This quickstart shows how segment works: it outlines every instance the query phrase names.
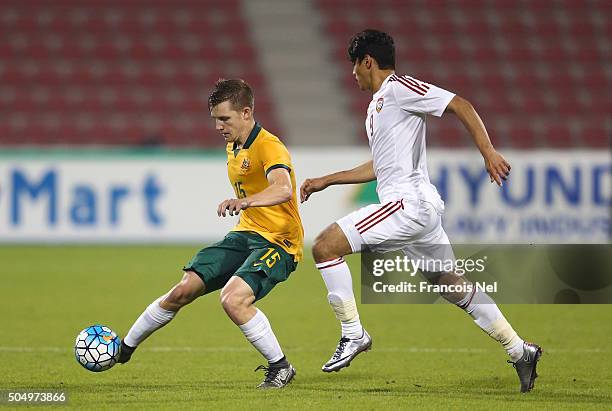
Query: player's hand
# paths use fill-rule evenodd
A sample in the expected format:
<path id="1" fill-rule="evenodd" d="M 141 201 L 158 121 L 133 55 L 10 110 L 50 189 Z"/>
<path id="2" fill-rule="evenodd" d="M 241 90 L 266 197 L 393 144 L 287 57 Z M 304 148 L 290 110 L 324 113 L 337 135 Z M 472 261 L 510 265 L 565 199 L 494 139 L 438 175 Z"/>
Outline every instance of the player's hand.
<path id="1" fill-rule="evenodd" d="M 491 183 L 496 182 L 498 186 L 502 186 L 502 181 L 506 181 L 510 173 L 511 167 L 510 165 L 502 155 L 495 150 L 493 150 L 484 157 L 485 166 L 490 178 Z"/>
<path id="2" fill-rule="evenodd" d="M 306 179 L 303 183 L 300 188 L 300 197 L 301 203 L 306 202 L 312 193 L 320 191 L 324 189 L 329 185 L 325 182 L 323 178 L 314 178 L 312 179 Z"/>
<path id="3" fill-rule="evenodd" d="M 245 209 L 249 206 L 245 199 L 228 199 L 219 204 L 217 212 L 219 217 L 225 217 L 227 212 L 231 216 L 238 215 L 240 211 Z"/>

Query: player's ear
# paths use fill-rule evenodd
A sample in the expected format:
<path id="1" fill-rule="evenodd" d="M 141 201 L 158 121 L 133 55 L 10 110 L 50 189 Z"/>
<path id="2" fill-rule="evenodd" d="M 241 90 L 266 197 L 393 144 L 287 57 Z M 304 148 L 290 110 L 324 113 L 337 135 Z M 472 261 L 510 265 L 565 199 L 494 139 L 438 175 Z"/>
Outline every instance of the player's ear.
<path id="1" fill-rule="evenodd" d="M 251 119 L 253 115 L 252 110 L 251 108 L 247 106 L 242 109 L 242 118 L 247 121 Z"/>

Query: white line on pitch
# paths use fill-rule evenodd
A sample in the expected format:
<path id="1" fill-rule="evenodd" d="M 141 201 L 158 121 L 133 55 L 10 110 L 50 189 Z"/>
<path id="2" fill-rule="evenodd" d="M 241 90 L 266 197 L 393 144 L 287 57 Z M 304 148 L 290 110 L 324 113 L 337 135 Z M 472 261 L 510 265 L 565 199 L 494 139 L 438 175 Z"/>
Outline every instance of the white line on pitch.
<path id="1" fill-rule="evenodd" d="M 373 350 L 376 352 L 394 352 L 417 353 L 482 353 L 499 351 L 499 349 L 490 349 L 459 347 L 450 347 L 446 348 L 434 347 L 378 347 Z M 138 351 L 153 352 L 207 352 L 211 353 L 220 352 L 250 352 L 254 349 L 250 346 L 238 347 L 198 347 L 178 346 L 174 347 L 166 346 L 158 347 L 144 347 Z M 73 350 L 71 348 L 59 347 L 22 347 L 0 346 L 0 352 L 28 353 L 29 352 L 68 352 Z M 588 348 L 566 349 L 550 348 L 544 347 L 545 352 L 550 353 L 607 353 L 608 350 L 597 348 Z M 285 351 L 292 352 L 316 352 L 321 350 L 312 348 L 287 347 Z"/>

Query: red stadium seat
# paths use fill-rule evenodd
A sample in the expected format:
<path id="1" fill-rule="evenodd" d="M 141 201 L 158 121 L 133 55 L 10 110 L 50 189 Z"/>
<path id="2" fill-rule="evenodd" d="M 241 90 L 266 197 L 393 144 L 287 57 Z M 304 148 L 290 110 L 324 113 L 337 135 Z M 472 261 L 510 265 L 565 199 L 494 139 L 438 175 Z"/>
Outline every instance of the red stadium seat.
<path id="1" fill-rule="evenodd" d="M 565 0 L 554 2 L 521 2 L 519 8 L 514 1 L 506 0 L 484 7 L 481 1 L 472 0 L 457 2 L 442 0 L 426 1 L 426 7 L 415 8 L 412 3 L 399 0 L 378 1 L 316 0 L 316 4 L 326 23 L 326 32 L 333 44 L 332 58 L 343 68 L 346 63 L 346 39 L 364 27 L 352 25 L 345 14 L 348 7 L 353 15 L 387 18 L 384 29 L 393 35 L 396 43 L 398 70 L 454 91 L 471 101 L 484 117 L 485 124 L 505 124 L 500 136 L 496 136 L 496 143 L 516 148 L 547 147 L 604 147 L 603 127 L 594 126 L 584 127 L 582 132 L 576 132 L 576 124 L 605 124 L 611 110 L 608 90 L 612 87 L 609 76 L 610 64 L 601 42 L 612 35 L 612 24 L 604 18 L 609 12 L 603 2 Z M 471 143 L 460 130 L 432 121 L 430 144 L 454 147 Z M 349 107 L 357 122 L 362 122 L 367 103 L 355 89 L 354 81 L 347 77 L 341 83 L 345 93 L 350 97 Z M 567 14 L 569 25 L 557 17 Z M 594 21 L 592 15 L 602 15 L 601 21 Z M 576 48 L 563 42 L 569 37 Z"/>
<path id="2" fill-rule="evenodd" d="M 180 145 L 223 145 L 200 117 L 207 104 L 201 93 L 220 77 L 244 76 L 257 91 L 257 116 L 272 130 L 279 130 L 274 101 L 264 77 L 242 8 L 244 0 L 168 0 L 87 2 L 82 0 L 58 0 L 50 3 L 31 0 L 5 0 L 0 3 L 0 107 L 6 115 L 0 116 L 0 144 L 17 141 L 50 144 L 58 141 L 88 144 L 139 144 L 157 142 Z M 518 148 L 541 147 L 607 147 L 610 131 L 606 126 L 611 108 L 610 56 L 604 41 L 612 36 L 608 4 L 602 1 L 572 0 L 514 2 L 509 0 L 484 3 L 480 0 L 409 2 L 402 0 L 316 0 L 312 3 L 322 15 L 322 34 L 330 44 L 330 58 L 343 74 L 339 86 L 348 97 L 348 109 L 360 125 L 370 98 L 355 87 L 346 58 L 346 42 L 351 35 L 369 25 L 389 31 L 396 40 L 398 71 L 449 89 L 467 98 L 477 107 L 487 125 L 503 124 L 499 144 Z M 431 145 L 472 145 L 463 130 L 433 120 Z M 92 120 L 76 124 L 69 120 L 83 115 L 86 110 Z M 141 119 L 146 115 L 160 116 L 159 126 Z M 61 128 L 53 119 L 59 112 Z M 120 114 L 122 121 L 108 122 Z M 153 97 L 142 97 L 144 89 Z"/>
<path id="3" fill-rule="evenodd" d="M 508 137 L 508 142 L 511 147 L 519 149 L 527 148 L 532 147 L 537 147 L 541 146 L 537 135 L 532 128 L 522 124 L 511 125 Z"/>
<path id="4" fill-rule="evenodd" d="M 572 133 L 567 127 L 553 125 L 549 127 L 545 134 L 547 145 L 547 147 L 552 147 L 567 148 L 575 146 L 575 144 Z"/>
<path id="5" fill-rule="evenodd" d="M 8 0 L 0 4 L 0 75 L 0 110 L 10 113 L 21 112 L 26 120 L 17 122 L 14 115 L 0 116 L 0 144 L 17 143 L 54 144 L 149 144 L 157 142 L 172 145 L 223 146 L 223 141 L 210 132 L 210 120 L 207 114 L 206 92 L 219 77 L 245 77 L 256 90 L 258 118 L 270 129 L 282 134 L 276 118 L 275 104 L 265 83 L 239 0 L 211 1 L 178 0 L 170 2 L 163 0 L 139 1 L 107 0 L 103 2 L 88 2 L 81 0 L 62 0 L 39 3 L 32 0 Z M 10 125 L 23 123 L 23 128 Z"/>
<path id="6" fill-rule="evenodd" d="M 607 128 L 602 124 L 600 125 L 588 126 L 583 129 L 581 133 L 581 139 L 584 143 L 583 144 L 589 147 L 593 147 L 602 148 L 609 150 L 612 146 L 612 131 L 609 126 Z"/>

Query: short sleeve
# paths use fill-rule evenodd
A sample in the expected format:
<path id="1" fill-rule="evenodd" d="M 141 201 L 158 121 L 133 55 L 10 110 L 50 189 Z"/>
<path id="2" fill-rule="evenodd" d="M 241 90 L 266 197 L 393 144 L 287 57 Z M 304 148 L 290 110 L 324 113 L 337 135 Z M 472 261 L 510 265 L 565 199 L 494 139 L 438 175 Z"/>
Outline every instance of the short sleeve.
<path id="1" fill-rule="evenodd" d="M 263 168 L 266 175 L 272 170 L 278 168 L 283 168 L 290 172 L 291 172 L 291 159 L 288 150 L 280 140 L 276 139 L 268 139 L 263 141 L 259 148 L 259 155 L 262 162 Z"/>
<path id="2" fill-rule="evenodd" d="M 405 111 L 434 115 L 440 118 L 448 105 L 455 95 L 455 94 L 446 90 L 431 84 L 425 83 L 408 76 L 401 76 L 393 75 L 391 79 L 394 95 L 400 107 Z"/>

